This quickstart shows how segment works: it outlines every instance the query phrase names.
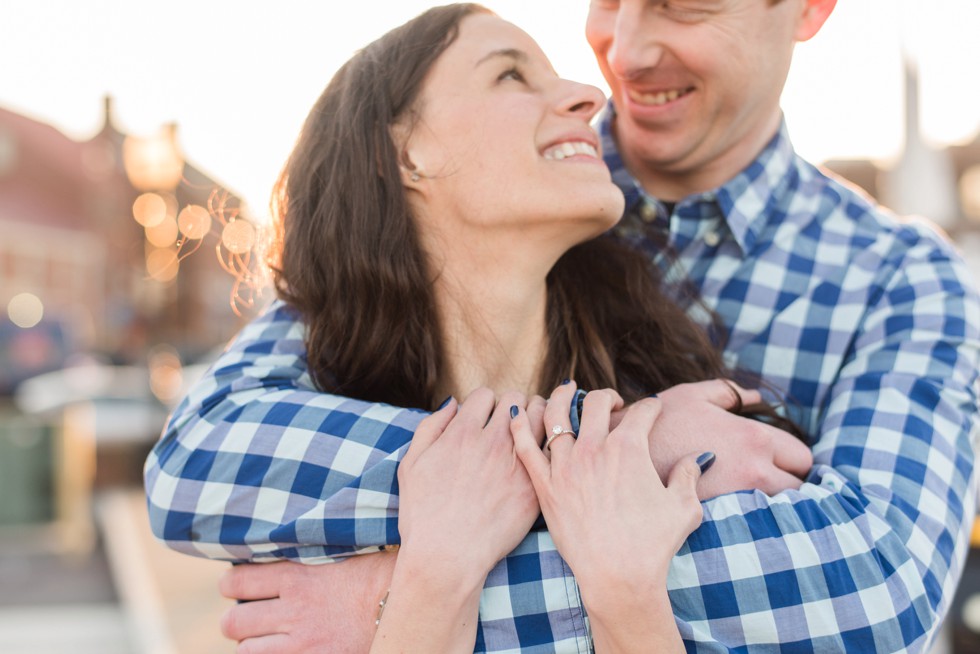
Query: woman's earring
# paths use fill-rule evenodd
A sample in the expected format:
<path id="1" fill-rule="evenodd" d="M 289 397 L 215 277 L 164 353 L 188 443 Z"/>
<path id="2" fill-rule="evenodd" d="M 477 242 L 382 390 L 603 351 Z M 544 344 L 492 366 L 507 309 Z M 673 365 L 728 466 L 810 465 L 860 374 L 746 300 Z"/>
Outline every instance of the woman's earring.
<path id="1" fill-rule="evenodd" d="M 410 178 L 412 182 L 416 182 L 420 181 L 421 177 L 419 173 L 417 171 L 413 170 L 412 172 L 411 170 Z"/>

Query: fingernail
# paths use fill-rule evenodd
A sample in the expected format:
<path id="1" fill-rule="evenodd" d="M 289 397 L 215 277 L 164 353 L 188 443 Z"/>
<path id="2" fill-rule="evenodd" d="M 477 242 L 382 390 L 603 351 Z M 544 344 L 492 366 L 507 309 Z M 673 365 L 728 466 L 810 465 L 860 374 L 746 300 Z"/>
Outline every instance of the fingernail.
<path id="1" fill-rule="evenodd" d="M 705 452 L 698 456 L 696 461 L 703 475 L 714 463 L 716 458 L 714 452 Z"/>
<path id="2" fill-rule="evenodd" d="M 450 395 L 440 404 L 437 410 L 437 411 L 442 409 L 446 407 L 450 402 L 452 400 L 452 396 Z"/>
<path id="3" fill-rule="evenodd" d="M 518 416 L 519 410 L 517 406 L 513 404 L 510 408 L 510 415 L 512 419 L 516 418 Z"/>
<path id="4" fill-rule="evenodd" d="M 563 380 L 560 385 L 566 385 L 570 383 L 572 381 L 568 378 L 567 378 Z"/>

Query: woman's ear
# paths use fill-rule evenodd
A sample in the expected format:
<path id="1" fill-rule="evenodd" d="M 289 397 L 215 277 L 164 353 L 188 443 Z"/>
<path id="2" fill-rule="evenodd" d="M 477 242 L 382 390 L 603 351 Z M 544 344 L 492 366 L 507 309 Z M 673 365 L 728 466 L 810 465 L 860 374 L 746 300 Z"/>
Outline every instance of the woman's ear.
<path id="1" fill-rule="evenodd" d="M 408 188 L 419 189 L 421 181 L 426 178 L 424 174 L 408 160 L 407 154 L 404 160 L 400 161 L 399 168 L 402 178 L 402 184 Z"/>
<path id="2" fill-rule="evenodd" d="M 803 12 L 798 23 L 795 37 L 798 42 L 806 41 L 816 35 L 829 17 L 837 3 L 837 0 L 804 0 Z"/>
<path id="3" fill-rule="evenodd" d="M 398 153 L 398 164 L 402 182 L 405 187 L 418 189 L 420 183 L 425 177 L 414 160 L 411 151 L 411 130 L 400 121 L 390 127 L 391 137 L 395 148 Z"/>

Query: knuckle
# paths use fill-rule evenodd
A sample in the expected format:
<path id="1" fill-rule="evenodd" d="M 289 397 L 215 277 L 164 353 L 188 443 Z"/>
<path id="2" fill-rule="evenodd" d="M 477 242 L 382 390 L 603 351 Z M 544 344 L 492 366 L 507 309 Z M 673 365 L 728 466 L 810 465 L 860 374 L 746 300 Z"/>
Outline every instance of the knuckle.
<path id="1" fill-rule="evenodd" d="M 237 599 L 241 598 L 243 588 L 240 576 L 236 573 L 236 569 L 233 567 L 224 572 L 219 579 L 218 584 L 219 593 L 224 597 L 231 599 Z"/>
<path id="2" fill-rule="evenodd" d="M 583 404 L 584 409 L 587 408 L 596 411 L 600 410 L 604 407 L 608 408 L 612 406 L 612 398 L 608 393 L 601 391 L 591 391 L 586 394 Z"/>
<path id="3" fill-rule="evenodd" d="M 757 465 L 752 465 L 747 468 L 745 472 L 745 485 L 749 488 L 764 488 L 769 482 L 769 476 L 766 469 L 764 467 Z"/>
<path id="4" fill-rule="evenodd" d="M 767 451 L 771 449 L 772 439 L 761 423 L 752 422 L 752 429 L 749 429 L 746 435 L 747 446 L 757 452 Z"/>
<path id="5" fill-rule="evenodd" d="M 662 405 L 658 399 L 652 398 L 645 398 L 635 403 L 628 408 L 628 413 L 640 418 L 646 422 L 652 422 L 660 413 Z"/>

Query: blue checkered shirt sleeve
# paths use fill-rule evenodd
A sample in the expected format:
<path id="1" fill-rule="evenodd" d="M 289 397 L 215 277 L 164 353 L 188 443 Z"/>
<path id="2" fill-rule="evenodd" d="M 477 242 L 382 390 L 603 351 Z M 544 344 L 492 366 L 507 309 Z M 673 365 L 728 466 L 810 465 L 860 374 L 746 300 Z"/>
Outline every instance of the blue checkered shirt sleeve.
<path id="1" fill-rule="evenodd" d="M 971 435 L 977 427 L 976 390 L 980 313 L 963 264 L 947 256 L 934 239 L 909 229 L 900 235 L 916 242 L 892 265 L 859 271 L 869 257 L 856 256 L 850 276 L 888 275 L 872 285 L 824 289 L 840 323 L 840 331 L 816 329 L 808 345 L 780 351 L 779 342 L 787 332 L 777 324 L 769 336 L 763 367 L 840 366 L 820 391 L 819 409 L 809 414 L 809 426 L 818 437 L 813 448 L 816 464 L 802 489 L 769 497 L 759 491 L 727 495 L 705 502 L 705 520 L 676 558 L 669 579 L 670 597 L 690 651 L 883 652 L 920 652 L 926 650 L 951 602 L 962 568 L 975 509 Z M 826 340 L 846 336 L 841 362 L 826 355 L 834 349 Z M 862 311 L 869 288 L 876 295 L 869 308 Z M 803 315 L 796 328 L 816 324 Z M 805 377 L 798 372 L 789 385 L 802 384 Z M 808 359 L 807 349 L 822 350 L 819 356 Z"/>
<path id="2" fill-rule="evenodd" d="M 144 467 L 151 524 L 155 534 L 173 549 L 193 555 L 236 561 L 257 561 L 287 558 L 305 562 L 320 562 L 378 550 L 382 545 L 398 543 L 396 467 L 424 413 L 324 394 L 315 390 L 306 368 L 302 325 L 288 308 L 278 301 L 263 315 L 248 325 L 178 406 Z"/>

